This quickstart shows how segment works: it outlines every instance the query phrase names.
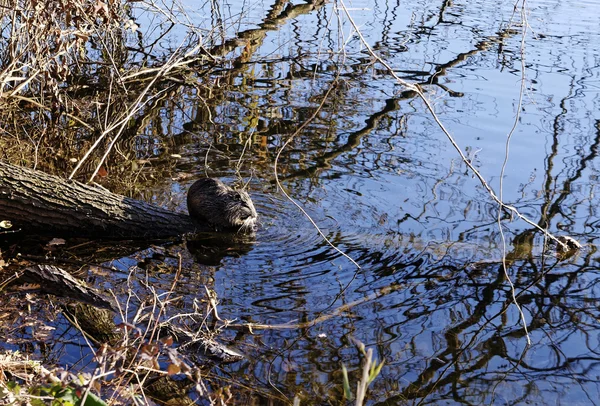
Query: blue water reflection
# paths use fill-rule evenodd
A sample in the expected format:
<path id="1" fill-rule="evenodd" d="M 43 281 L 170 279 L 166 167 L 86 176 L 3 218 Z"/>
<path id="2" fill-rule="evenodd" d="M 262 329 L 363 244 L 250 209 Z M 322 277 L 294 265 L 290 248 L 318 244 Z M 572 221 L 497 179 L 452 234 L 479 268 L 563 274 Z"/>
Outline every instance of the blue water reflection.
<path id="1" fill-rule="evenodd" d="M 598 389 L 598 302 L 596 242 L 599 222 L 595 201 L 600 133 L 598 100 L 600 53 L 599 9 L 594 3 L 528 1 L 528 30 L 522 47 L 520 12 L 509 2 L 397 2 L 361 1 L 346 5 L 367 41 L 403 79 L 420 85 L 458 144 L 498 194 L 508 134 L 516 121 L 503 183 L 502 198 L 543 228 L 577 238 L 585 246 L 581 254 L 564 262 L 543 248 L 544 238 L 529 225 L 501 212 L 506 251 L 502 248 L 497 206 L 463 162 L 419 99 L 396 83 L 380 64 L 374 62 L 336 1 L 304 12 L 300 2 L 268 9 L 264 2 L 227 4 L 197 13 L 209 25 L 219 16 L 223 29 L 207 34 L 214 53 L 222 40 L 232 40 L 240 30 L 251 39 L 232 48 L 235 62 L 211 73 L 209 83 L 221 83 L 220 91 L 209 95 L 196 91 L 183 94 L 165 133 L 190 137 L 175 151 L 183 156 L 177 170 L 199 176 L 205 173 L 234 181 L 240 177 L 248 181 L 262 224 L 250 250 L 220 257 L 217 265 L 198 267 L 198 257 L 186 256 L 187 263 L 204 276 L 182 287 L 181 294 L 194 297 L 205 282 L 219 293 L 222 317 L 268 324 L 307 322 L 326 316 L 312 327 L 268 330 L 227 338 L 250 356 L 249 361 L 227 367 L 228 373 L 243 382 L 263 382 L 267 391 L 275 391 L 268 382 L 292 400 L 295 395 L 317 404 L 341 398 L 341 362 L 349 366 L 353 379 L 357 379 L 359 359 L 350 337 L 362 341 L 387 363 L 371 388 L 369 402 L 378 404 L 463 402 L 471 404 L 522 403 L 546 404 L 570 402 L 595 403 Z M 361 270 L 326 244 L 308 220 L 277 190 L 273 171 L 276 154 L 286 140 L 314 114 L 312 121 L 284 149 L 277 165 L 282 186 L 309 214 L 331 241 L 360 264 Z M 501 263 L 504 256 L 523 311 L 532 343 L 529 348 Z M 181 24 L 173 31 L 172 44 L 182 40 L 189 31 Z M 188 186 L 185 180 L 166 192 L 177 196 Z M 292 19 L 278 18 L 285 11 L 298 13 Z M 193 14 L 196 6 L 182 6 Z"/>

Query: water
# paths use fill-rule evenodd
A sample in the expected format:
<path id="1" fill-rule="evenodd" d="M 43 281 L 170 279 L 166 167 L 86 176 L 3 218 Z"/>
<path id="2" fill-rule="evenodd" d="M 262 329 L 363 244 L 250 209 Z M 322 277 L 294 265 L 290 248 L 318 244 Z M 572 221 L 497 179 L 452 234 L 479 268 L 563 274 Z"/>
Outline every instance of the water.
<path id="1" fill-rule="evenodd" d="M 208 152 L 209 175 L 235 179 L 233 169 L 249 136 L 253 146 L 242 155 L 241 176 L 247 180 L 263 223 L 251 250 L 240 256 L 226 256 L 212 271 L 223 317 L 273 325 L 332 316 L 308 328 L 266 330 L 236 338 L 232 343 L 250 356 L 249 360 L 226 368 L 244 382 L 262 382 L 266 392 L 316 403 L 341 400 L 341 363 L 349 367 L 352 383 L 358 378 L 359 356 L 351 340 L 360 340 L 386 363 L 368 395 L 370 404 L 427 403 L 591 404 L 596 402 L 598 348 L 596 268 L 597 218 L 594 201 L 598 160 L 598 13 L 596 5 L 569 1 L 556 3 L 540 1 L 528 3 L 528 31 L 525 41 L 525 90 L 519 107 L 521 79 L 521 25 L 512 3 L 468 2 L 406 4 L 364 1 L 346 5 L 364 37 L 402 78 L 422 86 L 441 120 L 497 194 L 508 135 L 519 111 L 503 182 L 502 199 L 554 233 L 572 235 L 584 245 L 581 255 L 563 262 L 544 250 L 542 236 L 524 222 L 502 216 L 508 271 L 519 297 L 532 343 L 530 347 L 501 264 L 503 251 L 495 204 L 458 156 L 421 101 L 407 93 L 368 54 L 344 14 L 333 3 L 280 24 L 277 30 L 268 31 L 228 79 L 228 85 L 211 108 L 215 124 L 199 123 L 191 143 L 182 147 L 184 167 L 200 169 Z M 283 188 L 303 207 L 332 243 L 360 264 L 360 269 L 327 245 L 309 221 L 275 188 L 273 168 L 276 153 L 300 125 L 314 114 L 337 74 L 340 78 L 318 114 L 284 149 L 278 163 Z M 265 6 L 256 3 L 241 24 L 251 30 L 259 28 Z M 207 151 L 207 141 L 229 160 Z"/>
<path id="2" fill-rule="evenodd" d="M 509 132 L 516 121 L 503 180 L 502 199 L 554 234 L 571 235 L 584 245 L 580 255 L 563 260 L 544 248 L 542 235 L 526 223 L 502 213 L 503 248 L 496 204 L 466 166 L 421 101 L 395 82 L 379 63 L 374 63 L 338 3 L 305 10 L 301 2 L 288 6 L 295 18 L 283 18 L 284 4 L 275 3 L 268 21 L 266 2 L 216 3 L 218 9 L 181 6 L 197 26 L 206 27 L 222 18 L 222 30 L 204 34 L 210 48 L 245 30 L 252 43 L 232 49 L 236 60 L 198 79 L 201 85 L 213 86 L 210 94 L 200 86 L 176 93 L 165 105 L 160 120 L 150 122 L 140 155 L 161 155 L 157 145 L 169 145 L 170 152 L 182 156 L 169 161 L 177 173 L 246 181 L 262 221 L 255 240 L 210 255 L 183 245 L 169 248 L 183 254 L 186 273 L 177 293 L 191 300 L 203 297 L 205 284 L 218 293 L 220 317 L 273 325 L 319 321 L 299 328 L 277 328 L 246 334 L 225 333 L 222 340 L 242 350 L 249 358 L 220 370 L 239 392 L 255 398 L 301 398 L 307 405 L 342 402 L 342 363 L 348 367 L 353 388 L 359 376 L 360 356 L 352 340 L 362 341 L 385 365 L 369 389 L 368 404 L 596 404 L 599 390 L 598 300 L 596 243 L 599 233 L 595 196 L 598 176 L 600 60 L 600 11 L 594 2 L 528 2 L 528 28 L 522 54 L 520 17 L 512 2 L 389 2 L 364 0 L 346 4 L 366 40 L 404 80 L 420 84 L 442 122 L 497 194 Z M 194 181 L 190 177 L 151 191 L 146 198 L 184 211 L 184 190 Z M 356 261 L 360 268 L 329 246 L 301 211 L 281 193 L 275 183 L 274 163 L 281 150 L 277 166 L 282 187 L 307 213 L 334 245 Z M 159 45 L 168 50 L 183 41 L 189 30 L 178 24 Z M 502 266 L 503 256 L 525 318 L 530 346 Z M 169 288 L 174 276 L 167 272 L 150 277 L 160 287 Z M 138 10 L 140 29 L 151 40 L 150 19 Z M 521 56 L 525 56 L 525 89 L 520 104 Z M 126 257 L 116 264 L 125 271 L 134 261 Z M 152 255 L 152 250 L 138 253 L 139 257 Z M 295 133 L 314 114 L 314 120 Z"/>

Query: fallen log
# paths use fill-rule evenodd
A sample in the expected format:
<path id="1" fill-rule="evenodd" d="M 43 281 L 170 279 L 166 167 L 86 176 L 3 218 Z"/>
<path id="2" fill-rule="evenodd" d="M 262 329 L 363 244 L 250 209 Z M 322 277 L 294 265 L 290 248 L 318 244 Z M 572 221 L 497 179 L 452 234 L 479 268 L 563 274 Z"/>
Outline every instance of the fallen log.
<path id="1" fill-rule="evenodd" d="M 28 234 L 45 234 L 51 232 L 57 235 L 72 235 L 111 238 L 167 238 L 189 232 L 193 232 L 196 228 L 187 214 L 176 213 L 138 200 L 114 194 L 106 190 L 71 180 L 67 180 L 41 172 L 12 165 L 0 161 L 0 221 L 10 221 L 13 225 L 12 229 Z"/>

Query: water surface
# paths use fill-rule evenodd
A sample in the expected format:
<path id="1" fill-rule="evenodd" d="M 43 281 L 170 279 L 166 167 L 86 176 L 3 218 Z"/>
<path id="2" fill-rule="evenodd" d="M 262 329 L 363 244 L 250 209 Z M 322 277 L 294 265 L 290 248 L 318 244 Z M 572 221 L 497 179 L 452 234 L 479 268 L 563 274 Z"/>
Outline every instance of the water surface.
<path id="1" fill-rule="evenodd" d="M 270 325 L 309 321 L 331 314 L 311 327 L 258 330 L 251 334 L 224 333 L 222 340 L 248 354 L 248 360 L 222 367 L 221 373 L 237 385 L 258 388 L 253 397 L 301 398 L 306 404 L 342 403 L 342 363 L 348 367 L 352 384 L 359 378 L 360 356 L 352 340 L 362 341 L 385 365 L 369 391 L 368 404 L 596 404 L 600 371 L 596 240 L 599 236 L 595 194 L 598 180 L 600 53 L 600 11 L 592 1 L 528 1 L 525 39 L 519 8 L 511 2 L 459 1 L 382 2 L 365 0 L 345 4 L 367 42 L 404 80 L 420 85 L 458 144 L 498 195 L 508 135 L 513 127 L 502 192 L 504 201 L 553 234 L 574 236 L 584 247 L 579 255 L 564 260 L 545 248 L 543 235 L 528 224 L 502 212 L 500 230 L 497 205 L 466 166 L 421 101 L 396 82 L 369 54 L 338 3 L 329 3 L 304 12 L 300 3 L 254 2 L 181 6 L 201 29 L 221 20 L 223 30 L 203 31 L 209 49 L 235 37 L 253 38 L 233 48 L 234 61 L 212 72 L 206 82 L 221 83 L 216 92 L 207 95 L 196 89 L 180 93 L 165 106 L 159 132 L 151 122 L 147 130 L 178 155 L 174 172 L 247 183 L 262 221 L 254 242 L 219 255 L 206 266 L 206 255 L 179 246 L 188 272 L 177 293 L 191 300 L 202 297 L 204 284 L 218 292 L 221 317 Z M 184 192 L 194 179 L 188 178 L 149 192 L 146 198 L 184 211 Z M 329 246 L 301 211 L 282 194 L 275 182 L 274 163 L 279 151 L 278 174 L 282 187 L 306 212 L 334 245 L 356 261 L 360 268 Z M 179 24 L 158 44 L 166 50 L 184 39 L 190 30 Z M 503 257 L 526 321 L 530 347 L 502 265 Z M 150 42 L 154 22 L 139 9 L 137 21 Z M 170 287 L 173 274 L 152 275 L 157 286 Z M 117 263 L 125 273 L 133 262 L 125 259 Z M 294 131 L 313 117 L 297 135 Z"/>

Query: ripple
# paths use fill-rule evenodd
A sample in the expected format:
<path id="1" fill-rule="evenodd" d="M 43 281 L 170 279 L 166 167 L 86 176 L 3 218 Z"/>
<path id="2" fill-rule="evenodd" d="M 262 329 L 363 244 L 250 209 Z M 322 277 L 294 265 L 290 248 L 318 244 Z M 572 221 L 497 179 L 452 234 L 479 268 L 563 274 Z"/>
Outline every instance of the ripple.
<path id="1" fill-rule="evenodd" d="M 282 260 L 289 264 L 300 263 L 320 264 L 331 261 L 340 255 L 323 241 L 322 237 L 306 217 L 293 203 L 281 196 L 277 195 L 253 194 L 254 203 L 260 216 L 260 224 L 257 236 L 260 245 L 278 253 L 273 257 L 275 262 Z M 325 215 L 322 209 L 311 206 L 308 210 L 310 215 L 326 235 L 340 233 L 339 224 L 333 219 Z"/>

